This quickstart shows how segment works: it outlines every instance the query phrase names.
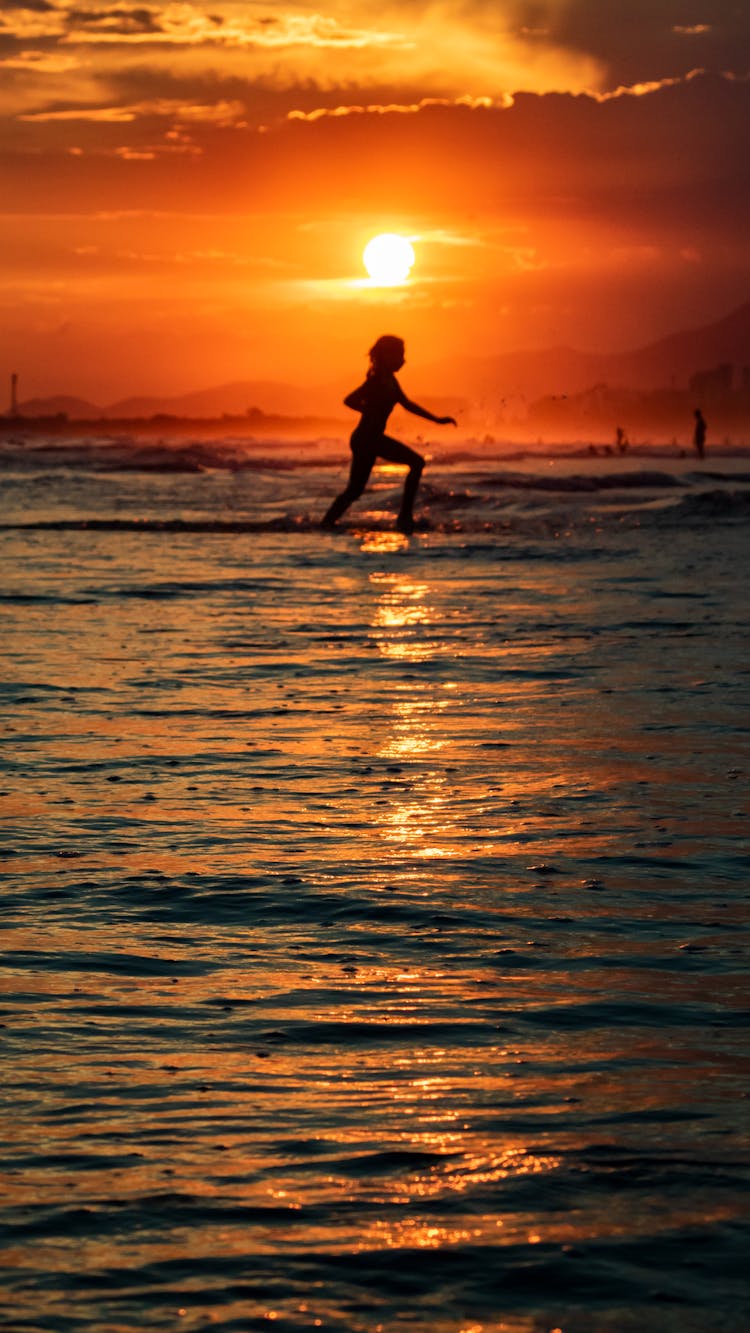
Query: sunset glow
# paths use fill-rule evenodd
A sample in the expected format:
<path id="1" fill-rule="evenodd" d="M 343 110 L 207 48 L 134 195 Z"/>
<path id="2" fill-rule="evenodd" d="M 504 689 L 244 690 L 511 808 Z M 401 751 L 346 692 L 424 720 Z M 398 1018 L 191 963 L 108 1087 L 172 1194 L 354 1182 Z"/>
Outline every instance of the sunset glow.
<path id="1" fill-rule="evenodd" d="M 275 0 L 261 11 L 239 0 L 104 9 L 93 0 L 10 0 L 0 15 L 0 154 L 4 195 L 0 211 L 0 372 L 18 371 L 22 398 L 59 392 L 109 402 L 133 394 L 174 394 L 234 381 L 265 379 L 318 388 L 345 374 L 354 348 L 367 347 L 393 305 L 424 386 L 463 387 L 453 362 L 465 352 L 467 327 L 481 356 L 552 346 L 619 352 L 718 318 L 748 297 L 747 176 L 737 167 L 747 156 L 750 89 L 741 55 L 750 39 L 750 13 L 723 1 L 708 24 L 659 1 L 636 20 L 614 17 L 604 26 L 593 0 L 557 5 L 387 5 L 375 13 L 358 0 L 338 0 L 319 14 Z M 404 257 L 381 264 L 362 273 L 364 247 L 385 232 L 398 236 Z M 419 237 L 417 263 L 410 275 L 409 238 Z"/>

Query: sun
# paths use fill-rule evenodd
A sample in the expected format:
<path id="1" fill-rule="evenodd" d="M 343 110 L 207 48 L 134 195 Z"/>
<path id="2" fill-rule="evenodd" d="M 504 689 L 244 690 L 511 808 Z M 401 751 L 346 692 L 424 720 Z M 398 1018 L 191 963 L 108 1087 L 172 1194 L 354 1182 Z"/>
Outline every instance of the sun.
<path id="1" fill-rule="evenodd" d="M 363 253 L 363 262 L 373 284 L 381 286 L 394 286 L 405 282 L 415 261 L 415 252 L 409 240 L 397 234 L 385 233 L 376 236 L 368 242 Z"/>

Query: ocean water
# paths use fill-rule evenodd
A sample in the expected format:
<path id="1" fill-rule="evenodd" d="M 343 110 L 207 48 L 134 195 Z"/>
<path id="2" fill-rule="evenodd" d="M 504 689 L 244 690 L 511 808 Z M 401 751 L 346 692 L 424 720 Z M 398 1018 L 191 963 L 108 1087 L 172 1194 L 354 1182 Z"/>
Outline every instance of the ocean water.
<path id="1" fill-rule="evenodd" d="M 501 457 L 470 448 L 434 459 L 425 473 L 415 536 L 394 533 L 400 474 L 384 468 L 336 533 L 315 526 L 345 476 L 345 446 L 179 446 L 83 441 L 2 447 L 0 462 L 3 752 L 0 761 L 3 877 L 1 1327 L 13 1333 L 327 1329 L 339 1333 L 738 1333 L 750 1327 L 748 1278 L 748 897 L 750 459 Z"/>

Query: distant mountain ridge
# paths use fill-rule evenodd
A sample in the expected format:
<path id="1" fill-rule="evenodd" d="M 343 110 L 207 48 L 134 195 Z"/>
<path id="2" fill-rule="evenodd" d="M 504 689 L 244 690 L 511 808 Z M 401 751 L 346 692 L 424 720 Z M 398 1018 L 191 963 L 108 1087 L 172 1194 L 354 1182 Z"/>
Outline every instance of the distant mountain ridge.
<path id="1" fill-rule="evenodd" d="M 686 388 L 691 375 L 726 361 L 738 366 L 750 365 L 750 300 L 720 320 L 698 328 L 681 331 L 630 352 L 618 354 L 582 352 L 570 347 L 522 350 L 484 358 L 454 357 L 414 368 L 409 381 L 416 395 L 456 396 L 476 409 L 497 409 L 503 401 L 518 397 L 532 399 L 547 394 L 577 394 L 599 383 L 633 389 Z M 238 381 L 174 396 L 132 396 L 103 407 L 75 397 L 60 395 L 21 402 L 20 414 L 31 417 L 66 413 L 71 419 L 92 420 L 147 418 L 162 414 L 185 418 L 220 418 L 226 414 L 240 416 L 250 413 L 298 417 L 319 416 L 344 418 L 339 384 L 303 387 L 272 380 Z"/>
<path id="2" fill-rule="evenodd" d="M 83 399 L 61 395 L 26 400 L 18 405 L 23 416 L 40 416 L 66 413 L 71 419 L 90 420 L 117 420 L 148 418 L 161 414 L 200 419 L 216 419 L 226 414 L 239 416 L 259 411 L 269 415 L 303 416 L 327 410 L 330 415 L 332 402 L 330 394 L 326 396 L 318 389 L 312 390 L 275 381 L 240 381 L 174 396 L 132 396 L 104 406 Z"/>
<path id="3" fill-rule="evenodd" d="M 690 376 L 697 371 L 710 369 L 725 361 L 740 366 L 750 364 L 750 302 L 746 302 L 725 317 L 709 325 L 679 332 L 627 353 L 588 353 L 560 346 L 537 350 L 522 350 L 486 358 L 460 358 L 433 363 L 423 371 L 424 382 L 433 379 L 448 389 L 458 377 L 466 394 L 480 406 L 515 397 L 534 398 L 546 394 L 579 393 L 599 383 L 642 391 L 671 388 L 687 388 Z"/>

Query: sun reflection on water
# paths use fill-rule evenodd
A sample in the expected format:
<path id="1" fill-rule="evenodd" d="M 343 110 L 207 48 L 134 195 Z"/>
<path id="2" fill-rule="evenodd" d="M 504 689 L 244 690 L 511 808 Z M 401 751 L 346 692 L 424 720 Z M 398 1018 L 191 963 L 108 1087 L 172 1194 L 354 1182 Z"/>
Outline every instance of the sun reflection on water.
<path id="1" fill-rule="evenodd" d="M 446 858 L 455 855 L 458 828 L 448 815 L 450 792 L 443 759 L 448 733 L 442 717 L 452 701 L 435 681 L 410 679 L 398 681 L 393 691 L 388 730 L 377 751 L 378 757 L 405 765 L 398 768 L 379 822 L 382 838 L 420 860 Z M 383 657 L 409 664 L 423 664 L 439 655 L 436 640 L 423 632 L 437 620 L 431 587 L 427 579 L 416 579 L 410 573 L 376 570 L 369 577 L 376 595 L 372 618 L 372 634 Z"/>
<path id="2" fill-rule="evenodd" d="M 387 555 L 408 548 L 408 537 L 397 531 L 382 531 L 378 530 L 370 531 L 361 532 L 361 548 L 363 552 Z"/>
<path id="3" fill-rule="evenodd" d="M 447 742 L 440 730 L 441 714 L 445 705 L 429 686 L 421 697 L 414 698 L 414 687 L 400 692 L 392 704 L 390 734 L 379 750 L 379 757 L 413 765 L 427 763 L 430 767 L 411 768 L 409 784 L 401 787 L 394 785 L 388 805 L 383 808 L 381 829 L 386 839 L 410 849 L 412 854 L 421 858 L 438 858 L 454 855 L 455 843 L 450 836 L 459 832 L 449 814 L 449 791 L 445 769 L 434 764 Z"/>
<path id="4" fill-rule="evenodd" d="M 415 663 L 425 661 L 436 656 L 438 647 L 435 637 L 427 638 L 414 631 L 419 627 L 432 626 L 436 621 L 436 614 L 428 599 L 431 591 L 429 583 L 398 572 L 374 571 L 369 577 L 377 594 L 373 625 L 373 634 L 380 652 L 386 657 Z"/>

